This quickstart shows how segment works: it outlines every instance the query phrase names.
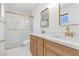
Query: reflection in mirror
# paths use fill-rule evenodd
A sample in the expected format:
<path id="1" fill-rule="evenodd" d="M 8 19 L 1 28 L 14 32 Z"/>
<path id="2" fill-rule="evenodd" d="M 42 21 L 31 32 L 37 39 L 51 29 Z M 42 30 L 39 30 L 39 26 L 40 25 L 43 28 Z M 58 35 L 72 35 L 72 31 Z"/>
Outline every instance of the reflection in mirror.
<path id="1" fill-rule="evenodd" d="M 40 26 L 43 34 L 44 32 L 45 34 L 45 28 L 48 28 L 49 26 L 49 12 L 47 7 L 46 9 L 41 12 L 41 17 Z"/>
<path id="2" fill-rule="evenodd" d="M 63 26 L 70 25 L 70 26 L 75 25 L 79 25 L 79 3 L 60 3 L 59 6 L 59 25 Z"/>
<path id="3" fill-rule="evenodd" d="M 47 8 L 41 12 L 41 25 L 39 26 L 44 27 L 49 27 L 49 17 L 48 8 Z"/>

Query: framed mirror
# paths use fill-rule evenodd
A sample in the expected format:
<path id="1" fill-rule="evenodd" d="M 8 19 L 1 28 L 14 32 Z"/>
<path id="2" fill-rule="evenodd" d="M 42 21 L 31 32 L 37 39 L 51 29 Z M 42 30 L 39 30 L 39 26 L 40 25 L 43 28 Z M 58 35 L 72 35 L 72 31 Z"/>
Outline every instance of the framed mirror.
<path id="1" fill-rule="evenodd" d="M 59 6 L 59 25 L 62 26 L 66 26 L 71 25 L 69 26 L 75 25 L 79 25 L 79 3 L 60 3 Z"/>
<path id="2" fill-rule="evenodd" d="M 47 7 L 46 9 L 44 9 L 41 13 L 41 18 L 40 25 L 42 28 L 47 27 L 49 27 L 49 12 Z"/>

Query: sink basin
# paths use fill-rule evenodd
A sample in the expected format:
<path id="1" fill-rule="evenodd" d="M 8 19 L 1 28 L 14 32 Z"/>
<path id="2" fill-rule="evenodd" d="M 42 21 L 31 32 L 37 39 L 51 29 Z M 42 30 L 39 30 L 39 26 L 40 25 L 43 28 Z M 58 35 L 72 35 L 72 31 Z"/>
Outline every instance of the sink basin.
<path id="1" fill-rule="evenodd" d="M 61 38 L 67 38 L 65 36 L 60 34 L 61 35 L 55 34 L 48 34 L 52 37 Z"/>
<path id="2" fill-rule="evenodd" d="M 60 38 L 64 38 L 66 37 L 60 36 L 53 36 L 52 37 Z"/>
<path id="3" fill-rule="evenodd" d="M 64 39 L 72 40 L 79 39 L 79 37 L 77 36 L 71 37 L 65 36 L 62 34 L 46 34 L 52 37 Z"/>

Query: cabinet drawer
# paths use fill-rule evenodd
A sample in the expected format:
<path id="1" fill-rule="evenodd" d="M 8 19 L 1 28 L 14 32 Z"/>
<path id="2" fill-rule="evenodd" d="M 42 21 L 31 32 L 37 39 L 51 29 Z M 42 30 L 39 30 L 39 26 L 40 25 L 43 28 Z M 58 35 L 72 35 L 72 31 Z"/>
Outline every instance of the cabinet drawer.
<path id="1" fill-rule="evenodd" d="M 46 40 L 44 40 L 44 47 L 48 48 L 49 50 L 53 51 L 59 55 L 69 56 L 69 55 L 73 56 L 74 55 L 79 55 L 79 50 L 74 49 L 60 44 L 50 41 Z"/>

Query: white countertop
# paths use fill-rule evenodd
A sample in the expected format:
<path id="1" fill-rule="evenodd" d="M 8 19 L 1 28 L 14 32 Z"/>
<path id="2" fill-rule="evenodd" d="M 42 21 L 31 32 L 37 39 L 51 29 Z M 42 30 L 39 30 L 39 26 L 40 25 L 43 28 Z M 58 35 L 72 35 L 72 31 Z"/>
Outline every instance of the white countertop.
<path id="1" fill-rule="evenodd" d="M 77 38 L 68 39 L 62 38 L 58 38 L 50 35 L 42 34 L 31 33 L 31 35 L 34 35 L 48 40 L 61 44 L 75 49 L 79 50 L 79 39 Z"/>

